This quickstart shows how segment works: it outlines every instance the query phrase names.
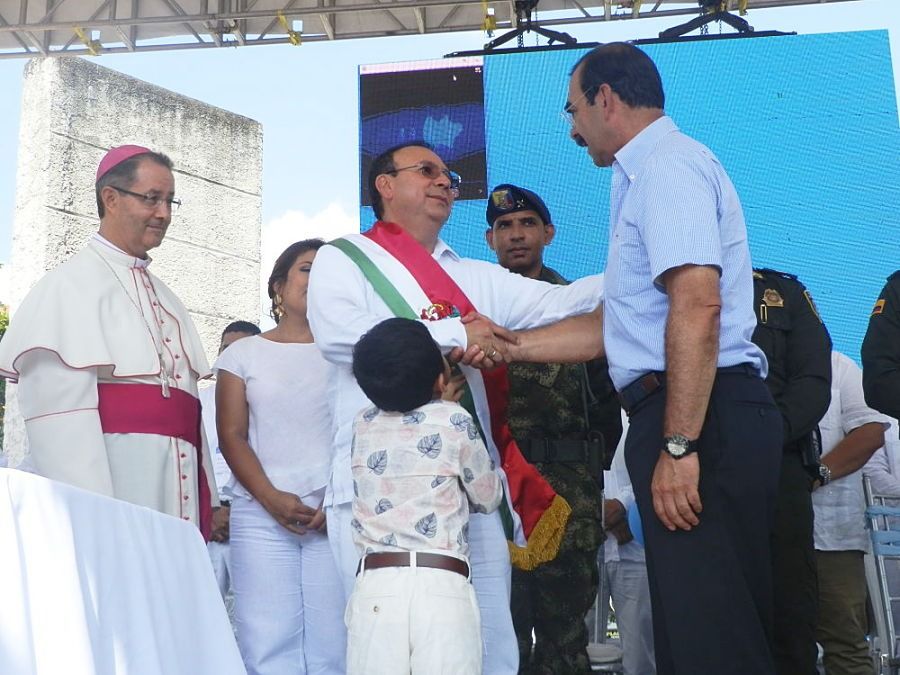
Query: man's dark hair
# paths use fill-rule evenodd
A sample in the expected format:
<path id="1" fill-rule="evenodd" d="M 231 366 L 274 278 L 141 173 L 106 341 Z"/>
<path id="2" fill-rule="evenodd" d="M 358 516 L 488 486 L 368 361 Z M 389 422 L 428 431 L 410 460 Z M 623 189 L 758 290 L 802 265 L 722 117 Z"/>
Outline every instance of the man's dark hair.
<path id="1" fill-rule="evenodd" d="M 353 350 L 352 371 L 359 385 L 368 398 L 379 408 L 386 411 L 407 412 L 432 401 L 435 381 L 444 369 L 444 362 L 439 348 L 424 325 L 417 321 L 401 318 L 392 318 L 379 323 L 360 338 Z"/>
<path id="2" fill-rule="evenodd" d="M 323 240 L 317 237 L 296 242 L 288 246 L 279 256 L 274 264 L 272 271 L 268 280 L 267 289 L 268 296 L 271 300 L 271 315 L 277 324 L 280 318 L 276 311 L 275 290 L 275 284 L 286 282 L 289 271 L 299 256 L 311 250 L 318 250 L 327 243 Z"/>
<path id="3" fill-rule="evenodd" d="M 608 84 L 624 103 L 633 108 L 664 108 L 665 99 L 662 82 L 655 64 L 647 54 L 635 46 L 625 43 L 617 42 L 599 46 L 586 54 L 575 64 L 570 74 L 574 74 L 579 66 L 583 66 L 580 77 L 580 88 L 589 104 L 593 105 L 598 91 L 602 84 Z"/>
<path id="4" fill-rule="evenodd" d="M 245 333 L 249 335 L 255 335 L 260 334 L 261 330 L 257 325 L 251 322 L 242 320 L 237 320 L 227 325 L 222 332 L 222 337 L 230 333 Z"/>
<path id="5" fill-rule="evenodd" d="M 381 220 L 383 216 L 383 204 L 381 196 L 375 185 L 376 178 L 382 174 L 389 174 L 397 168 L 394 162 L 394 154 L 398 151 L 408 147 L 422 147 L 433 151 L 434 147 L 422 140 L 414 140 L 393 146 L 377 156 L 371 166 L 367 178 L 367 187 L 371 201 L 373 210 L 377 219 Z"/>
<path id="6" fill-rule="evenodd" d="M 136 172 L 139 165 L 142 161 L 147 160 L 154 162 L 172 171 L 174 162 L 165 154 L 152 151 L 136 155 L 115 166 L 102 176 L 95 184 L 95 192 L 98 214 L 101 219 L 105 216 L 105 208 L 102 201 L 101 194 L 102 189 L 107 186 L 114 186 L 123 189 L 130 189 L 136 180 Z"/>

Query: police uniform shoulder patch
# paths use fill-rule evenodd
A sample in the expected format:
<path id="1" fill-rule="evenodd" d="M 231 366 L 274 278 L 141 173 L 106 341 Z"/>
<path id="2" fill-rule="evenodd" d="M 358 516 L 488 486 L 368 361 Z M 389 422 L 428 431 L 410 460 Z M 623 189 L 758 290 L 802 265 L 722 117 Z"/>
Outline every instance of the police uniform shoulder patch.
<path id="1" fill-rule="evenodd" d="M 784 307 L 784 300 L 780 293 L 776 289 L 766 288 L 763 294 L 763 302 L 768 307 Z"/>
<path id="2" fill-rule="evenodd" d="M 883 313 L 885 305 L 885 299 L 879 298 L 876 302 L 873 308 L 870 316 L 874 317 L 875 316 Z"/>

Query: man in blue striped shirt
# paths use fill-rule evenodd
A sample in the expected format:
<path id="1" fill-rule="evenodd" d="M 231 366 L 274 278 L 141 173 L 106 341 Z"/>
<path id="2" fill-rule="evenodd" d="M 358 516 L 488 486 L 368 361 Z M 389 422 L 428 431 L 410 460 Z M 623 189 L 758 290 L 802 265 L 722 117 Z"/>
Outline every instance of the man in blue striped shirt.
<path id="1" fill-rule="evenodd" d="M 597 166 L 612 167 L 609 246 L 603 313 L 603 341 L 613 381 L 631 420 L 624 454 L 642 517 L 653 610 L 658 674 L 775 673 L 771 652 L 772 592 L 770 539 L 782 445 L 782 419 L 765 384 L 767 360 L 751 340 L 754 328 L 752 272 L 744 218 L 736 190 L 711 150 L 681 133 L 665 113 L 662 83 L 653 61 L 635 46 L 615 42 L 597 48 L 582 57 L 573 70 L 565 110 L 572 122 L 572 138 L 586 149 Z M 573 359 L 578 339 L 585 340 L 580 358 L 596 357 L 598 318 L 596 314 L 577 317 L 522 335 L 520 345 L 511 347 L 511 358 L 536 361 Z"/>

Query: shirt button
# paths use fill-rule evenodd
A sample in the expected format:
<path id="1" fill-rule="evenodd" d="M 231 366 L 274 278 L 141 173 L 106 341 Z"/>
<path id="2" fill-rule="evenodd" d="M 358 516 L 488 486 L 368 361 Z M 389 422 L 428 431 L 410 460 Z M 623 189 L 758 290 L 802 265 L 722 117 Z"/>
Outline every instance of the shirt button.
<path id="1" fill-rule="evenodd" d="M 167 343 L 171 343 L 171 338 L 167 338 L 169 337 L 165 338 L 165 342 Z"/>
<path id="2" fill-rule="evenodd" d="M 183 520 L 189 520 L 189 517 L 187 516 L 183 516 Z"/>
<path id="3" fill-rule="evenodd" d="M 180 456 L 183 460 L 184 459 L 186 458 L 186 454 L 185 453 L 181 453 Z"/>
<path id="4" fill-rule="evenodd" d="M 184 495 L 184 500 L 187 501 L 189 500 L 189 496 L 188 495 Z"/>
<path id="5" fill-rule="evenodd" d="M 182 377 L 178 374 L 176 374 L 175 376 L 175 380 L 176 379 L 180 380 L 181 378 Z"/>
<path id="6" fill-rule="evenodd" d="M 176 359 L 179 359 L 180 357 L 181 356 L 177 354 L 173 357 Z"/>
<path id="7" fill-rule="evenodd" d="M 187 475 L 183 474 L 181 476 L 182 480 L 187 480 Z"/>

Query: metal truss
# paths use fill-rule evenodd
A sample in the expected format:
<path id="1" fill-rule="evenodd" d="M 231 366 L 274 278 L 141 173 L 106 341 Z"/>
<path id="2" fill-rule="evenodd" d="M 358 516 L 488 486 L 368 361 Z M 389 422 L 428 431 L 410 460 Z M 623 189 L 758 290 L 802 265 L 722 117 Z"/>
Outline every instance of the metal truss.
<path id="1" fill-rule="evenodd" d="M 39 56 L 100 55 L 110 53 L 216 48 L 270 44 L 301 44 L 305 42 L 478 30 L 505 30 L 516 26 L 515 0 L 299 0 L 0 0 L 0 59 Z M 699 14 L 699 3 L 680 0 L 541 0 L 539 22 L 543 26 Z M 765 8 L 856 1 L 852 0 L 723 0 L 721 4 L 728 10 Z"/>

